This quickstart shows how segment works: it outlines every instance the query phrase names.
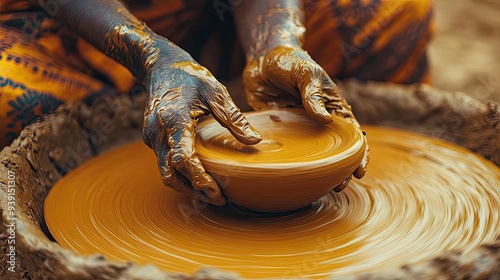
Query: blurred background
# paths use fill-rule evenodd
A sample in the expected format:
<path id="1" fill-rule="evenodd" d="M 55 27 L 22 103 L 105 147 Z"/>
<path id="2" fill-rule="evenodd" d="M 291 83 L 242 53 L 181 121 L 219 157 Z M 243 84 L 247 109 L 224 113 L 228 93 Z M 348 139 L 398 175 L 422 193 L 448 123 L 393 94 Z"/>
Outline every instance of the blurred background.
<path id="1" fill-rule="evenodd" d="M 500 103 L 500 0 L 436 0 L 436 6 L 435 13 L 437 29 L 436 35 L 430 47 L 430 55 L 434 87 L 450 91 L 461 91 L 481 100 L 493 100 Z"/>

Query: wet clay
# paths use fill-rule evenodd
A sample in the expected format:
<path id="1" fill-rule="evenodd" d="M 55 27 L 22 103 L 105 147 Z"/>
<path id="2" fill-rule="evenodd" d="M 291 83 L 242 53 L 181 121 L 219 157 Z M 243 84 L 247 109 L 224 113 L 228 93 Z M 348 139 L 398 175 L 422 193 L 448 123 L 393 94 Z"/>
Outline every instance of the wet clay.
<path id="1" fill-rule="evenodd" d="M 243 278 L 262 277 L 309 277 L 315 279 L 346 276 L 391 269 L 403 264 L 420 262 L 451 250 L 467 254 L 480 245 L 494 241 L 500 226 L 500 171 L 499 167 L 470 151 L 450 143 L 409 132 L 385 128 L 364 126 L 371 149 L 370 167 L 363 180 L 353 180 L 345 191 L 338 193 L 333 192 L 301 210 L 280 216 L 249 215 L 229 205 L 218 207 L 208 204 L 193 204 L 190 199 L 164 186 L 158 173 L 154 153 L 141 143 L 137 142 L 103 154 L 79 166 L 57 183 L 50 192 L 45 203 L 45 217 L 50 231 L 60 245 L 85 255 L 100 253 L 111 259 L 132 261 L 142 264 L 153 264 L 166 271 L 184 272 L 191 274 L 201 267 L 214 267 L 224 270 L 237 271 Z"/>
<path id="2" fill-rule="evenodd" d="M 256 145 L 245 145 L 236 140 L 229 132 L 213 120 L 200 123 L 197 129 L 197 137 L 195 147 L 206 170 L 217 182 L 228 201 L 255 211 L 266 212 L 282 212 L 294 210 L 306 206 L 320 198 L 349 178 L 362 162 L 367 144 L 362 131 L 346 119 L 333 115 L 333 121 L 327 125 L 320 124 L 311 119 L 303 109 L 288 109 L 247 113 L 246 117 L 263 136 L 263 141 Z"/>

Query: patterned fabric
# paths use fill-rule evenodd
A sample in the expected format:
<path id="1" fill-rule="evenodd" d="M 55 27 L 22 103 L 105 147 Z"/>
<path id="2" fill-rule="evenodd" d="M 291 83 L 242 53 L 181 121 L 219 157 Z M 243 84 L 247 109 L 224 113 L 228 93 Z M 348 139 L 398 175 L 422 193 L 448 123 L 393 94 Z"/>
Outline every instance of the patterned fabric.
<path id="1" fill-rule="evenodd" d="M 70 100 L 82 100 L 101 94 L 127 93 L 136 81 L 125 68 L 108 58 L 84 41 L 59 26 L 42 12 L 36 11 L 29 1 L 0 0 L 0 147 L 7 145 L 17 136 L 22 128 L 40 116 L 54 110 L 57 106 Z M 426 47 L 433 34 L 432 0 L 303 0 L 305 14 L 306 38 L 304 47 L 315 60 L 335 79 L 354 78 L 361 80 L 374 80 L 401 83 L 430 82 L 426 53 Z M 227 80 L 240 76 L 245 62 L 244 55 L 238 42 L 231 13 L 238 1 L 178 0 L 165 1 L 159 0 L 142 1 L 131 0 L 125 1 L 136 16 L 144 21 L 156 32 L 168 38 L 190 53 L 195 59 L 208 68 L 220 79 Z M 30 12 L 21 12 L 29 8 Z"/>
<path id="2" fill-rule="evenodd" d="M 353 1 L 347 0 L 306 0 L 305 4 L 306 34 L 305 48 L 310 54 L 332 77 L 340 79 L 353 77 L 362 80 L 388 81 L 398 83 L 430 82 L 430 78 L 426 54 L 426 47 L 434 32 L 432 6 L 432 0 L 399 1 L 363 0 Z"/>

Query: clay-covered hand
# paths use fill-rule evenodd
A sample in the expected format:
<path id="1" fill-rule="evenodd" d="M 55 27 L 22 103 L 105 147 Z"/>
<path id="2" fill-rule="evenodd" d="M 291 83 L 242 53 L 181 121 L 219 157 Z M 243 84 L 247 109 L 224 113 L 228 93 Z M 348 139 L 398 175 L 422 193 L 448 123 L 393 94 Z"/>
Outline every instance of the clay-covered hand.
<path id="1" fill-rule="evenodd" d="M 355 126 L 360 127 L 345 99 L 341 96 L 337 87 L 323 68 L 316 63 L 307 53 L 299 47 L 288 45 L 279 45 L 267 51 L 258 53 L 254 56 L 249 58 L 243 76 L 247 100 L 250 106 L 256 110 L 280 107 L 298 107 L 303 106 L 311 118 L 320 123 L 328 123 L 332 121 L 331 114 L 339 115 L 351 121 Z M 357 179 L 364 176 L 369 157 L 369 150 L 367 145 L 363 161 L 353 174 Z M 340 191 L 346 187 L 351 177 L 349 177 L 340 185 L 334 188 L 335 191 Z"/>
<path id="2" fill-rule="evenodd" d="M 199 117 L 211 113 L 218 122 L 227 128 L 237 139 L 246 144 L 257 144 L 262 137 L 252 128 L 231 99 L 225 87 L 218 82 L 207 69 L 199 65 L 183 50 L 163 37 L 153 32 L 146 24 L 135 17 L 123 4 L 121 0 L 108 0 L 106 1 L 58 1 L 56 12 L 48 2 L 54 1 L 35 1 L 51 15 L 58 19 L 63 26 L 67 27 L 105 54 L 124 66 L 146 87 L 149 97 L 145 113 L 143 134 L 145 142 L 156 154 L 163 181 L 167 186 L 213 204 L 222 205 L 225 201 L 218 186 L 212 177 L 206 173 L 194 149 L 194 128 Z"/>
<path id="3" fill-rule="evenodd" d="M 179 48 L 174 55 L 170 49 L 167 56 L 159 55 L 158 59 L 147 71 L 144 83 L 149 94 L 149 99 L 145 111 L 143 135 L 145 143 L 155 151 L 164 184 L 180 192 L 186 193 L 198 199 L 217 205 L 226 204 L 218 185 L 211 176 L 207 174 L 198 157 L 194 148 L 195 135 L 194 130 L 199 117 L 211 113 L 216 120 L 230 131 L 235 138 L 245 144 L 257 144 L 261 139 L 261 135 L 255 131 L 233 102 L 226 89 L 208 70 L 194 61 L 191 56 Z"/>

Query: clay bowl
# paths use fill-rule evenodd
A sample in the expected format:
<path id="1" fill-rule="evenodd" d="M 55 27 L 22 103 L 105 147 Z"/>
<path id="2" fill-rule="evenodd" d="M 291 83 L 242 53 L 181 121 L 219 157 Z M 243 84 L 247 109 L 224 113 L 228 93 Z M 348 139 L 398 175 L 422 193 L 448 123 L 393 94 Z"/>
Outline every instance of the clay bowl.
<path id="1" fill-rule="evenodd" d="M 197 129 L 196 149 L 203 164 L 207 171 L 218 183 L 228 201 L 248 209 L 261 212 L 285 212 L 301 208 L 310 204 L 325 195 L 351 175 L 363 159 L 366 142 L 361 130 L 349 121 L 334 115 L 334 121 L 328 125 L 318 124 L 301 109 L 282 109 L 247 113 L 246 116 L 251 124 L 262 134 L 263 139 L 258 145 L 245 145 L 239 142 L 224 128 L 213 119 L 200 123 Z"/>

